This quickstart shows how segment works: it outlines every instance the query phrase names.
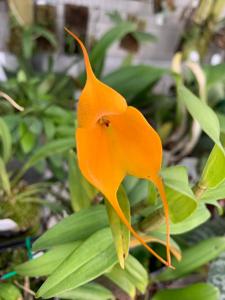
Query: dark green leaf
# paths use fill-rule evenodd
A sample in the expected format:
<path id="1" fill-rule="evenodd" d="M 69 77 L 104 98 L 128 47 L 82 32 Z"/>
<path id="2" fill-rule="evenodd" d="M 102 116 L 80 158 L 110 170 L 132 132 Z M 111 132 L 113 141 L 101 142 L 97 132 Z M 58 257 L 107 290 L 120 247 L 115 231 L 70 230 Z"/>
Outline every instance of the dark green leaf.
<path id="1" fill-rule="evenodd" d="M 105 76 L 103 79 L 104 82 L 116 90 L 124 96 L 128 102 L 134 99 L 137 95 L 143 91 L 148 87 L 160 79 L 164 75 L 169 72 L 168 70 L 144 65 L 139 65 L 137 66 L 129 66 L 120 68 L 113 72 Z"/>

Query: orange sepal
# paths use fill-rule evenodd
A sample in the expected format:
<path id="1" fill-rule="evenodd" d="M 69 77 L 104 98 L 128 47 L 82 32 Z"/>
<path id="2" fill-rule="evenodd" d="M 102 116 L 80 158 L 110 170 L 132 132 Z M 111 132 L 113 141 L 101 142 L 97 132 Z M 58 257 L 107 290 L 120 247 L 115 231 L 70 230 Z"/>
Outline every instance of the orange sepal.
<path id="1" fill-rule="evenodd" d="M 126 100 L 117 92 L 97 79 L 95 76 L 91 67 L 87 51 L 80 39 L 74 34 L 66 28 L 65 29 L 73 38 L 77 40 L 82 50 L 84 57 L 86 69 L 87 77 L 86 83 L 84 88 L 80 96 L 78 106 L 78 114 L 77 112 L 78 120 L 78 127 L 82 127 L 86 128 L 91 127 L 103 116 L 118 114 L 122 113 L 126 110 L 127 106 Z"/>

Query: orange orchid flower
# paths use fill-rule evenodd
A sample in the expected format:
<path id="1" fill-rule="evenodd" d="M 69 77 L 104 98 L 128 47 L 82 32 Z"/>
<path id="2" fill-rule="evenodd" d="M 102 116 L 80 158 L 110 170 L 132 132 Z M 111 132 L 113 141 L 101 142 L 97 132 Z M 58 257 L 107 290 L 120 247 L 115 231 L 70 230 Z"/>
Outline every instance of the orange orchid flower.
<path id="1" fill-rule="evenodd" d="M 78 127 L 76 131 L 76 141 L 79 166 L 84 177 L 99 190 L 100 190 L 113 207 L 120 218 L 137 240 L 151 253 L 166 265 L 171 267 L 170 249 L 169 214 L 168 206 L 164 189 L 163 183 L 159 175 L 162 161 L 162 146 L 160 138 L 156 131 L 152 128 L 140 112 L 135 108 L 127 105 L 126 100 L 117 92 L 97 79 L 94 74 L 91 66 L 86 48 L 77 36 L 67 29 L 65 29 L 79 44 L 82 50 L 85 62 L 87 77 L 85 86 L 79 98 L 77 114 L 78 120 Z M 149 180 L 154 183 L 160 194 L 164 206 L 167 229 L 167 262 L 162 258 L 151 248 L 147 244 L 144 240 L 133 228 L 125 216 L 119 205 L 117 198 L 117 191 L 122 181 L 127 174 Z"/>

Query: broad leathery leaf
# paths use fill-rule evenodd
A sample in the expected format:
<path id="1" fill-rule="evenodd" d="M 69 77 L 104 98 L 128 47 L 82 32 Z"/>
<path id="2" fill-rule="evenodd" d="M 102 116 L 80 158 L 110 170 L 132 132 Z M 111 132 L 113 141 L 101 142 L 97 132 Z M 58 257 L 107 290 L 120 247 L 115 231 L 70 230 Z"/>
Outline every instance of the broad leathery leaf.
<path id="1" fill-rule="evenodd" d="M 129 250 L 130 238 L 130 232 L 124 224 L 123 224 L 115 211 L 108 201 L 105 201 L 108 215 L 109 219 L 109 224 L 111 228 L 114 241 L 117 254 L 120 264 L 121 268 L 124 268 L 125 261 L 128 255 Z M 130 222 L 131 218 L 130 213 L 130 207 L 128 198 L 124 189 L 121 185 L 117 193 L 118 201 L 121 208 L 128 221 Z"/>
<path id="2" fill-rule="evenodd" d="M 33 250 L 35 251 L 63 244 L 85 239 L 97 231 L 108 226 L 108 220 L 105 208 L 103 205 L 99 205 L 85 209 L 84 209 L 67 217 L 61 221 L 42 235 L 39 239 L 34 242 L 33 246 Z"/>
<path id="3" fill-rule="evenodd" d="M 215 188 L 211 189 L 207 189 L 202 193 L 200 198 L 199 199 L 199 200 L 204 201 L 215 201 L 220 200 L 225 198 L 225 182 L 222 182 L 220 185 Z"/>
<path id="4" fill-rule="evenodd" d="M 35 258 L 26 262 L 15 267 L 15 271 L 19 274 L 25 276 L 35 277 L 38 276 L 46 276 L 51 274 L 66 258 L 68 256 L 82 243 L 81 241 L 77 241 L 75 242 L 66 244 L 54 247 L 44 254 L 37 258 Z"/>
<path id="5" fill-rule="evenodd" d="M 14 285 L 10 283 L 1 283 L 0 286 L 0 299 L 3 300 L 21 300 L 23 299 L 19 289 Z"/>
<path id="6" fill-rule="evenodd" d="M 215 112 L 206 104 L 202 102 L 199 98 L 194 95 L 191 91 L 181 84 L 179 84 L 178 87 L 178 96 L 179 100 L 183 102 L 185 105 L 187 109 L 194 119 L 198 122 L 202 129 L 221 149 L 224 153 L 224 151 L 223 147 L 220 141 L 220 126 L 219 121 Z"/>
<path id="7" fill-rule="evenodd" d="M 1 118 L 0 119 L 0 136 L 1 154 L 2 158 L 5 163 L 7 163 L 11 156 L 12 148 L 12 144 L 11 135 L 7 125 L 6 125 L 5 121 Z"/>
<path id="8" fill-rule="evenodd" d="M 47 299 L 60 294 L 67 291 L 74 289 L 84 284 L 89 282 L 94 279 L 106 272 L 115 265 L 118 261 L 114 247 L 110 228 L 105 228 L 98 231 L 91 236 L 86 240 L 61 263 L 58 268 L 51 274 L 38 291 L 37 296 Z"/>
<path id="9" fill-rule="evenodd" d="M 5 164 L 1 157 L 0 158 L 0 185 L 4 191 L 5 191 L 7 195 L 10 195 L 11 191 L 11 188 L 9 178 L 7 173 Z"/>
<path id="10" fill-rule="evenodd" d="M 86 300 L 115 300 L 115 298 L 111 291 L 107 289 L 101 285 L 96 283 L 89 283 L 70 291 L 63 293 L 59 295 L 60 299 L 67 299 Z"/>
<path id="11" fill-rule="evenodd" d="M 59 139 L 55 141 L 52 141 L 42 147 L 35 152 L 29 159 L 24 166 L 23 170 L 25 171 L 34 165 L 41 160 L 58 153 L 61 153 L 67 151 L 72 148 L 74 147 L 74 138 L 66 138 L 62 139 Z"/>
<path id="12" fill-rule="evenodd" d="M 216 188 L 225 178 L 225 171 L 224 173 L 225 167 L 225 155 L 217 145 L 215 145 L 212 150 L 204 168 L 199 184 L 200 187 L 203 186 L 205 190 L 205 188 Z"/>
<path id="13" fill-rule="evenodd" d="M 191 215 L 191 213 L 195 210 L 197 206 L 197 201 L 196 203 L 195 197 L 189 185 L 187 171 L 185 167 L 179 166 L 176 166 L 164 169 L 161 173 L 164 179 L 165 184 L 166 188 L 165 189 L 169 206 L 170 218 L 173 223 L 177 223 L 182 221 L 186 218 Z"/>
<path id="14" fill-rule="evenodd" d="M 176 300 L 174 299 L 181 300 L 179 299 L 186 300 L 194 299 L 199 300 L 219 300 L 219 292 L 218 288 L 217 288 L 211 284 L 207 283 L 196 283 L 183 288 L 175 288 L 162 290 L 158 292 L 153 296 L 152 300 Z"/>
<path id="15" fill-rule="evenodd" d="M 206 222 L 210 217 L 210 213 L 204 204 L 199 204 L 197 208 L 193 213 L 193 214 L 181 222 L 174 224 L 171 223 L 170 226 L 170 231 L 172 235 L 176 235 L 184 233 L 189 231 L 193 229 Z M 157 229 L 158 232 L 162 232 L 164 233 L 166 232 L 166 228 L 165 223 L 158 228 Z"/>
<path id="16" fill-rule="evenodd" d="M 74 210 L 74 211 L 78 211 L 85 208 L 89 207 L 93 199 L 97 192 L 95 188 L 86 181 L 86 180 L 81 173 L 78 164 L 77 158 L 75 152 L 72 150 L 70 150 L 69 155 L 69 188 L 71 199 L 71 203 Z"/>
<path id="17" fill-rule="evenodd" d="M 169 72 L 168 70 L 144 65 L 139 65 L 137 66 L 127 66 L 120 68 L 113 72 L 107 75 L 103 78 L 103 82 L 110 86 L 116 90 L 124 96 L 128 102 L 128 104 L 132 100 L 140 93 L 157 81 L 164 75 Z"/>
<path id="18" fill-rule="evenodd" d="M 102 69 L 104 65 L 104 61 L 107 49 L 116 41 L 119 40 L 128 33 L 132 32 L 136 30 L 137 26 L 134 22 L 124 21 L 123 21 L 105 33 L 101 39 L 95 45 L 90 53 L 90 60 L 94 70 L 97 77 L 101 74 Z"/>
<path id="19" fill-rule="evenodd" d="M 225 250 L 225 237 L 214 237 L 207 240 L 202 241 L 196 245 L 191 247 L 187 249 L 182 252 L 182 259 L 179 263 L 172 259 L 173 265 L 176 269 L 174 270 L 168 269 L 160 273 L 156 278 L 157 280 L 162 281 L 174 280 L 175 279 L 180 278 L 194 271 L 200 267 L 206 264 L 217 257 L 219 254 Z"/>

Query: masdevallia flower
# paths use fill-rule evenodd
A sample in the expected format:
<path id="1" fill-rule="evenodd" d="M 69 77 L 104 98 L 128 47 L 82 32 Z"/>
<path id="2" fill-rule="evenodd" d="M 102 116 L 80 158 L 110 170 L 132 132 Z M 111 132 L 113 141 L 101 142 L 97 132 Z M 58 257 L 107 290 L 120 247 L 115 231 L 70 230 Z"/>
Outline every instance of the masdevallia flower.
<path id="1" fill-rule="evenodd" d="M 162 146 L 160 138 L 156 131 L 152 128 L 141 113 L 135 108 L 127 105 L 126 100 L 117 92 L 97 79 L 94 74 L 90 63 L 87 51 L 83 44 L 78 37 L 67 29 L 66 29 L 69 34 L 74 37 L 81 47 L 84 56 L 87 78 L 85 86 L 80 96 L 77 109 L 78 127 L 76 131 L 76 140 L 78 159 L 80 169 L 85 178 L 99 190 L 100 190 L 113 207 L 120 218 L 137 240 L 163 263 L 168 266 L 171 266 L 170 252 L 169 213 L 166 197 L 162 180 L 159 174 L 161 168 L 162 158 Z M 154 183 L 160 194 L 164 207 L 167 230 L 167 261 L 160 257 L 153 249 L 148 246 L 144 240 L 133 228 L 126 218 L 118 203 L 117 196 L 117 191 L 122 181 L 127 174 L 149 180 Z"/>

